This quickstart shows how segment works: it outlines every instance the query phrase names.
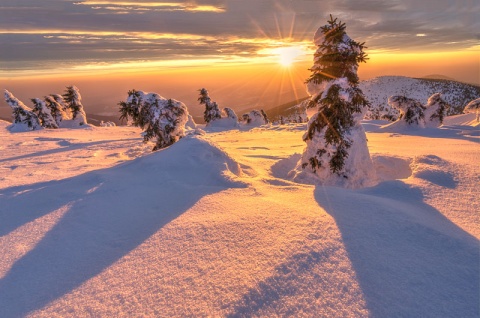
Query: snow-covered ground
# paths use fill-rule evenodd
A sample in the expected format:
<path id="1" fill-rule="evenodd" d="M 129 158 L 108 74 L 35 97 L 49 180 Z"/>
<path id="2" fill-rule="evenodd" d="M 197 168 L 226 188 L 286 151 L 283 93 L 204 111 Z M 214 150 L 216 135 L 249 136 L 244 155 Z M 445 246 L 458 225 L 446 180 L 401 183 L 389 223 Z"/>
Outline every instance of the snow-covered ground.
<path id="1" fill-rule="evenodd" d="M 373 187 L 356 190 L 298 184 L 289 180 L 289 171 L 294 168 L 305 145 L 301 139 L 305 125 L 272 126 L 243 130 L 220 131 L 186 137 L 166 150 L 150 153 L 152 146 L 142 144 L 139 129 L 128 127 L 96 127 L 11 133 L 6 130 L 8 123 L 0 121 L 0 279 L 0 317 L 99 317 L 154 316 L 159 317 L 212 316 L 249 317 L 253 316 L 334 317 L 479 317 L 480 281 L 479 277 L 480 199 L 480 127 L 474 123 L 474 114 L 448 117 L 442 129 L 426 129 L 409 132 L 387 131 L 381 121 L 365 121 L 369 148 L 381 183 Z"/>

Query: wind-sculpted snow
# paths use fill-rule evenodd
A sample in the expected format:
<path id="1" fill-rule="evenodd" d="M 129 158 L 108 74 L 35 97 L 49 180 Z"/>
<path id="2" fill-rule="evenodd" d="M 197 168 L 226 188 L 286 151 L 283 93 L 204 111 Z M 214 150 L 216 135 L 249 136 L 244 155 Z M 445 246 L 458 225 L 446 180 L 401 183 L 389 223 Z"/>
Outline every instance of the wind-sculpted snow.
<path id="1" fill-rule="evenodd" d="M 479 317 L 479 201 L 477 189 L 480 181 L 478 126 L 469 125 L 475 113 L 446 118 L 442 128 L 429 128 L 413 134 L 383 132 L 378 121 L 368 122 L 367 136 L 379 185 L 359 190 L 295 183 L 288 175 L 301 157 L 305 124 L 275 125 L 243 130 L 203 131 L 199 128 L 168 148 L 151 154 L 151 144 L 141 145 L 140 129 L 132 127 L 90 127 L 86 129 L 46 129 L 21 133 L 9 133 L 6 122 L 0 121 L 0 269 L 0 317 L 177 317 L 200 316 L 225 317 Z"/>
<path id="2" fill-rule="evenodd" d="M 179 216 L 204 196 L 229 188 L 244 187 L 242 183 L 232 180 L 234 176 L 242 173 L 236 162 L 212 144 L 196 137 L 189 137 L 168 149 L 101 172 L 92 172 L 69 179 L 4 189 L 0 193 L 1 203 L 0 214 L 0 236 L 6 237 L 30 223 L 62 208 L 62 215 L 57 222 L 32 249 L 15 262 L 0 281 L 0 316 L 5 317 L 25 316 L 30 311 L 40 309 L 50 302 L 68 293 L 107 268 L 147 239 L 169 222 Z"/>

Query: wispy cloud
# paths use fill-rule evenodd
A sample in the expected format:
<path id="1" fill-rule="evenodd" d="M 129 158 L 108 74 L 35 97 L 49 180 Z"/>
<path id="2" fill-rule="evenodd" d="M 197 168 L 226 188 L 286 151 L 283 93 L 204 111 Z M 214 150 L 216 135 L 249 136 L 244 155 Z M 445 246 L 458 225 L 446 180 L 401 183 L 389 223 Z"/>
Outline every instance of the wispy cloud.
<path id="1" fill-rule="evenodd" d="M 198 12 L 203 12 L 222 13 L 226 11 L 224 7 L 213 5 L 201 5 L 194 2 L 142 2 L 120 1 L 103 1 L 88 0 L 84 1 L 76 2 L 73 4 L 88 6 L 95 10 L 124 11 L 136 12 L 141 11 L 175 11 Z"/>
<path id="2" fill-rule="evenodd" d="M 241 0 L 139 1 L 87 0 L 74 2 L 70 0 L 3 0 L 0 4 L 0 69 L 8 71 L 29 67 L 40 68 L 57 61 L 59 65 L 88 63 L 98 65 L 143 61 L 192 60 L 225 60 L 238 58 L 253 59 L 263 56 L 260 52 L 275 52 L 276 48 L 293 45 L 308 46 L 316 29 L 325 23 L 330 12 L 347 23 L 347 31 L 352 38 L 366 43 L 369 52 L 432 52 L 469 50 L 478 46 L 480 23 L 480 3 L 468 0 L 461 7 L 448 0 L 425 1 L 411 0 L 294 0 Z"/>

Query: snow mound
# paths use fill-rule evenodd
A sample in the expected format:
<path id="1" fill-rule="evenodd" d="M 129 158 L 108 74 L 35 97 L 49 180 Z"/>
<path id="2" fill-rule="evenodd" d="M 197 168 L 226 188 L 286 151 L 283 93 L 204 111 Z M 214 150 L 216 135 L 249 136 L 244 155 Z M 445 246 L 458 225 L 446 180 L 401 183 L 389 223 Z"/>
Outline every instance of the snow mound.
<path id="1" fill-rule="evenodd" d="M 466 126 L 479 127 L 480 129 L 480 122 L 476 122 L 476 114 L 472 113 L 467 113 L 469 114 L 463 114 L 452 116 L 447 117 L 444 119 L 443 126 Z"/>
<path id="2" fill-rule="evenodd" d="M 433 155 L 428 155 L 424 156 L 419 156 L 414 159 L 412 163 L 412 177 L 422 179 L 431 183 L 444 187 L 453 189 L 456 188 L 458 181 L 457 181 L 453 172 L 449 171 L 449 163 L 441 158 L 437 156 Z"/>
<path id="3" fill-rule="evenodd" d="M 400 179 L 406 179 L 412 175 L 412 171 L 410 167 L 411 160 L 404 158 L 392 156 L 380 155 L 371 155 L 372 159 L 378 180 L 381 181 Z"/>
<path id="4" fill-rule="evenodd" d="M 243 183 L 234 180 L 235 176 L 242 174 L 239 164 L 212 143 L 195 136 L 184 138 L 169 148 L 105 170 L 91 172 L 69 179 L 9 188 L 1 191 L 2 205 L 0 212 L 0 237 L 14 235 L 18 229 L 55 211 L 64 214 L 32 249 L 16 261 L 0 280 L 0 305 L 1 317 L 14 317 L 25 316 L 28 312 L 42 308 L 50 302 L 69 292 L 100 273 L 133 250 L 161 228 L 196 204 L 202 197 L 231 188 L 245 187 Z"/>

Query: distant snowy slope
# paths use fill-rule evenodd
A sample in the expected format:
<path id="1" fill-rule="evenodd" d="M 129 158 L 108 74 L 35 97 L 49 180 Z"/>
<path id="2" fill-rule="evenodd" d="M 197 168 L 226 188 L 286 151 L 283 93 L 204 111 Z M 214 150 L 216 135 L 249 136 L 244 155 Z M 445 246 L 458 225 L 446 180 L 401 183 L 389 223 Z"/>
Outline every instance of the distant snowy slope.
<path id="1" fill-rule="evenodd" d="M 400 95 L 415 99 L 425 105 L 429 97 L 435 93 L 442 93 L 442 97 L 452 108 L 448 113 L 461 113 L 465 105 L 472 100 L 480 97 L 480 87 L 458 82 L 446 80 L 424 79 L 416 79 L 407 77 L 395 76 L 383 76 L 360 82 L 360 87 L 365 94 L 367 98 L 371 103 L 373 109 L 390 109 L 388 102 L 389 97 L 395 95 Z"/>
<path id="2" fill-rule="evenodd" d="M 437 79 L 418 79 L 400 76 L 382 76 L 360 82 L 360 87 L 371 104 L 373 109 L 377 109 L 381 112 L 386 113 L 391 112 L 390 107 L 387 102 L 389 97 L 395 95 L 403 95 L 410 98 L 416 99 L 423 104 L 427 103 L 428 98 L 435 93 L 442 93 L 442 98 L 453 107 L 449 110 L 449 114 L 460 113 L 465 105 L 472 100 L 480 97 L 480 87 L 451 80 Z M 293 107 L 303 100 L 287 103 L 265 110 L 272 120 L 277 120 L 282 116 L 285 118 L 297 113 L 303 112 L 295 107 Z M 370 114 L 366 114 L 368 119 L 372 118 Z M 392 111 L 397 114 L 396 110 Z"/>

